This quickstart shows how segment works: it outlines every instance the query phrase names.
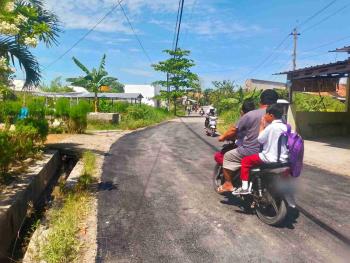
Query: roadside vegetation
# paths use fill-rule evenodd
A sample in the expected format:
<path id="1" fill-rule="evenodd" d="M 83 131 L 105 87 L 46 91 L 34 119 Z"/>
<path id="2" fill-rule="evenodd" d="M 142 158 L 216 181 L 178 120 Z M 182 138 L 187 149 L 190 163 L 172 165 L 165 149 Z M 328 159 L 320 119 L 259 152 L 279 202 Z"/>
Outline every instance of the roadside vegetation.
<path id="1" fill-rule="evenodd" d="M 132 104 L 125 102 L 114 102 L 113 105 L 110 101 L 104 100 L 100 100 L 100 112 L 112 112 L 121 114 L 121 120 L 119 124 L 112 124 L 101 122 L 96 121 L 88 123 L 88 130 L 104 130 L 113 129 L 132 130 L 143 127 L 159 123 L 168 119 L 173 118 L 174 114 L 170 112 L 163 108 L 157 108 L 153 107 L 143 104 Z"/>
<path id="2" fill-rule="evenodd" d="M 84 245 L 80 237 L 85 233 L 84 222 L 90 211 L 93 194 L 89 189 L 91 185 L 95 180 L 94 178 L 96 170 L 96 156 L 91 152 L 85 152 L 83 156 L 83 170 L 78 182 L 74 188 L 69 190 L 62 188 L 57 196 L 52 208 L 48 210 L 47 218 L 48 234 L 44 243 L 40 245 L 40 253 L 38 256 L 38 262 L 56 263 L 69 262 L 75 262 L 79 256 L 79 252 Z"/>
<path id="3" fill-rule="evenodd" d="M 188 50 L 183 50 L 179 48 L 175 50 L 163 50 L 169 57 L 167 60 L 158 62 L 157 64 L 152 65 L 155 71 L 162 72 L 166 77 L 164 79 L 154 82 L 153 85 L 158 85 L 169 91 L 162 91 L 156 98 L 164 101 L 168 103 L 169 102 L 168 108 L 170 109 L 172 105 L 174 111 L 174 115 L 178 114 L 177 113 L 177 106 L 182 97 L 190 91 L 196 90 L 200 90 L 199 76 L 191 71 L 191 68 L 195 66 L 195 64 L 193 60 L 189 58 L 191 52 Z"/>
<path id="4" fill-rule="evenodd" d="M 261 91 L 254 90 L 252 91 L 245 91 L 243 88 L 236 85 L 230 81 L 221 81 L 223 82 L 213 81 L 213 89 L 207 89 L 203 91 L 200 101 L 200 105 L 207 105 L 212 104 L 217 109 L 220 119 L 219 118 L 218 128 L 219 132 L 223 132 L 231 125 L 237 122 L 240 117 L 240 112 L 244 99 L 252 99 L 258 108 L 259 98 Z M 293 100 L 297 111 L 302 111 L 306 112 L 315 111 L 340 112 L 345 111 L 345 104 L 329 96 L 320 96 L 320 95 L 298 92 L 294 94 Z M 284 99 L 288 100 L 288 90 L 277 90 L 280 99 Z"/>

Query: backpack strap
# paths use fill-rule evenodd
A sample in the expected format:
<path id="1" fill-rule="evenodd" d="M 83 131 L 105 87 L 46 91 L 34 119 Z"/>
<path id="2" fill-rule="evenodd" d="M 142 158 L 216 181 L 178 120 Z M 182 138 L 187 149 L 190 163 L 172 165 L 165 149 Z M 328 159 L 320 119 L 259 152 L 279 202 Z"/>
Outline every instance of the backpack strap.
<path id="1" fill-rule="evenodd" d="M 285 136 L 286 138 L 286 134 L 284 133 L 283 133 L 279 136 L 278 142 L 277 161 L 279 163 L 281 162 L 280 159 L 282 145 L 282 141 L 283 143 Z"/>
<path id="2" fill-rule="evenodd" d="M 287 144 L 286 143 L 286 139 L 287 141 L 288 136 L 291 132 L 291 126 L 288 124 L 286 124 L 287 128 L 287 132 L 283 132 L 280 136 L 278 140 L 278 149 L 277 154 L 278 152 L 277 158 L 277 162 L 279 163 L 281 162 L 280 159 L 282 144 L 283 143 Z"/>

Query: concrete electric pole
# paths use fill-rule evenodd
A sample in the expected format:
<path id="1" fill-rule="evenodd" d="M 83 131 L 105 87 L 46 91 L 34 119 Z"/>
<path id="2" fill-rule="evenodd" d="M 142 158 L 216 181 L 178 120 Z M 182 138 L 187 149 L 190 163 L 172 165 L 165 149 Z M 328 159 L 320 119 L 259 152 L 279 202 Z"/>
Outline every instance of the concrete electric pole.
<path id="1" fill-rule="evenodd" d="M 293 71 L 296 70 L 296 59 L 297 47 L 297 43 L 298 37 L 300 34 L 299 32 L 298 34 L 297 28 L 294 28 L 293 32 L 289 35 L 293 35 L 294 42 L 293 57 Z"/>

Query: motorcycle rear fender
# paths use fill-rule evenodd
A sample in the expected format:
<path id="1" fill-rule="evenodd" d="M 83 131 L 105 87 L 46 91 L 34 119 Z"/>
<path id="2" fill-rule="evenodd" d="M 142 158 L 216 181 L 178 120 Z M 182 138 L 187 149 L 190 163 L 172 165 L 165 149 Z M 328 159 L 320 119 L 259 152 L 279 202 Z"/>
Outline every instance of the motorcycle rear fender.
<path id="1" fill-rule="evenodd" d="M 289 207 L 294 208 L 296 208 L 296 202 L 293 194 L 289 193 L 285 194 L 284 195 L 284 199 L 287 203 Z"/>

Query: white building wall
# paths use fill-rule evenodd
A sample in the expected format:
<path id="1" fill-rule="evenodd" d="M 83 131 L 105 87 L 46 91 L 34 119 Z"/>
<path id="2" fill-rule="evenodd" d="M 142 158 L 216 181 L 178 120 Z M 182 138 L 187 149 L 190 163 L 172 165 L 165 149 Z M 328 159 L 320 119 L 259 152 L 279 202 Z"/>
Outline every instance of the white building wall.
<path id="1" fill-rule="evenodd" d="M 125 94 L 126 93 L 141 93 L 144 98 L 143 98 L 141 102 L 151 106 L 156 107 L 157 105 L 157 101 L 153 99 L 153 97 L 160 94 L 160 87 L 149 85 L 138 85 L 126 84 L 124 87 Z"/>

